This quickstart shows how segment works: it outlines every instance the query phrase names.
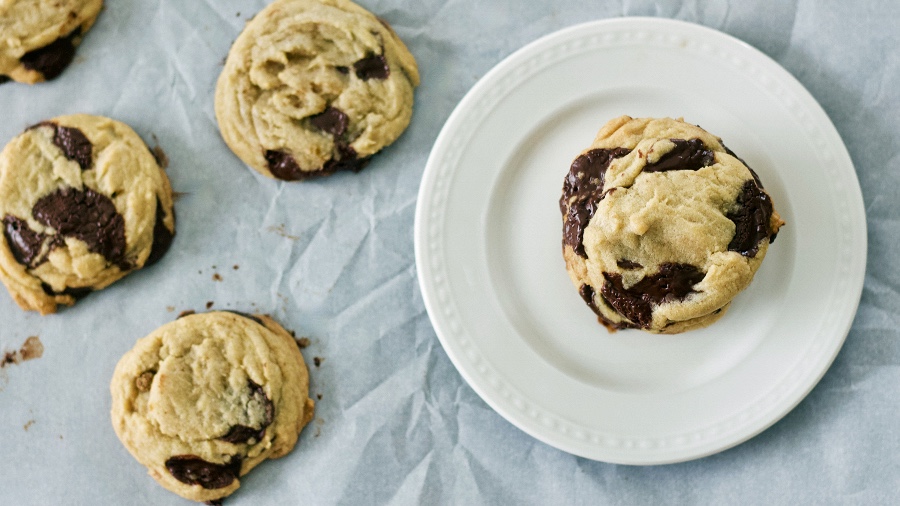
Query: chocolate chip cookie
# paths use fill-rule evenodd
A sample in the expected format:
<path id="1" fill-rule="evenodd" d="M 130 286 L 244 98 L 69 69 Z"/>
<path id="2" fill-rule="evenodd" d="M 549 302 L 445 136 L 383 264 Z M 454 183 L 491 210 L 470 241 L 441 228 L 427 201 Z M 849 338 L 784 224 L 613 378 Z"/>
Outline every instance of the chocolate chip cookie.
<path id="1" fill-rule="evenodd" d="M 129 451 L 163 487 L 188 499 L 199 501 L 216 501 L 234 492 L 240 485 L 240 478 L 265 459 L 283 457 L 295 447 L 300 431 L 313 417 L 314 403 L 308 396 L 308 371 L 298 346 L 292 336 L 269 317 L 229 312 L 213 312 L 185 316 L 161 327 L 139 341 L 118 363 L 111 382 L 112 405 L 111 416 L 116 434 Z"/>
<path id="2" fill-rule="evenodd" d="M 233 44 L 217 86 L 215 102 L 216 116 L 223 138 L 232 151 L 248 165 L 264 175 L 287 181 L 301 180 L 345 170 L 359 171 L 366 165 L 370 157 L 397 139 L 409 124 L 412 112 L 414 87 L 420 82 L 416 62 L 404 44 L 387 23 L 349 0 L 276 0 L 256 15 Z"/>
<path id="3" fill-rule="evenodd" d="M 102 7 L 103 0 L 57 0 L 52 2 L 43 0 L 0 0 L 0 82 L 11 80 L 31 84 L 56 78 L 74 60 L 75 48 L 95 21 Z"/>
<path id="4" fill-rule="evenodd" d="M 657 333 L 676 333 L 708 325 L 722 316 L 734 297 L 749 284 L 783 223 L 757 175 L 715 136 L 698 127 L 677 119 L 632 118 L 624 115 L 604 125 L 589 148 L 575 159 L 564 182 L 560 206 L 563 218 L 563 254 L 570 277 L 585 302 L 609 329 L 637 328 Z"/>
<path id="5" fill-rule="evenodd" d="M 0 218 L 3 232 L 0 236 L 0 278 L 21 308 L 46 314 L 55 312 L 58 305 L 72 305 L 81 296 L 107 286 L 131 272 L 158 261 L 171 245 L 175 230 L 172 192 L 168 178 L 144 142 L 129 126 L 108 118 L 80 114 L 60 117 L 34 125 L 12 140 L 0 154 Z"/>

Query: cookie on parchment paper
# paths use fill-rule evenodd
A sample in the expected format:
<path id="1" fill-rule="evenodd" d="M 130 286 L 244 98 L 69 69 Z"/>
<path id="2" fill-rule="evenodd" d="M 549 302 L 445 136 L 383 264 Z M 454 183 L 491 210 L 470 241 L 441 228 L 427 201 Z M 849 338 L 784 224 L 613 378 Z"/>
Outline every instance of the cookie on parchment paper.
<path id="1" fill-rule="evenodd" d="M 103 0 L 0 0 L 0 83 L 8 79 L 30 84 L 53 79 L 60 75 L 74 58 L 76 47 L 94 23 L 103 5 Z"/>
<path id="2" fill-rule="evenodd" d="M 349 0 L 276 0 L 254 17 L 233 44 L 217 84 L 215 110 L 221 133 L 228 147 L 250 167 L 267 176 L 288 181 L 301 180 L 345 170 L 360 171 L 371 157 L 398 138 L 410 123 L 415 88 L 419 82 L 418 68 L 412 54 L 387 23 Z"/>
<path id="3" fill-rule="evenodd" d="M 34 125 L 8 143 L 0 154 L 0 222 L 3 232 L 0 236 L 0 279 L 21 308 L 47 314 L 55 312 L 58 305 L 72 305 L 80 297 L 109 285 L 133 271 L 157 262 L 169 248 L 176 232 L 172 190 L 165 172 L 144 142 L 127 124 L 104 117 L 80 114 L 59 117 Z"/>
<path id="4" fill-rule="evenodd" d="M 264 460 L 284 456 L 293 449 L 303 428 L 313 418 L 314 404 L 308 396 L 309 384 L 308 371 L 296 341 L 287 331 L 268 316 L 219 311 L 185 316 L 161 327 L 142 339 L 120 359 L 111 382 L 112 407 L 111 416 L 116 434 L 127 449 L 160 485 L 185 498 L 197 501 L 217 501 L 233 493 L 240 485 L 240 478 Z"/>

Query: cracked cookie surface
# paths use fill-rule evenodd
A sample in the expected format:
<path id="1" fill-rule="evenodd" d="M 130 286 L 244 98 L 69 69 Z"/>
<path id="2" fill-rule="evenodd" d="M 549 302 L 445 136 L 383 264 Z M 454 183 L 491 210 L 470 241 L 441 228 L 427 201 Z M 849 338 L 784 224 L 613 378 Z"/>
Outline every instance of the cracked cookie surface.
<path id="1" fill-rule="evenodd" d="M 74 59 L 75 49 L 95 21 L 102 8 L 103 0 L 57 0 L 52 2 L 44 0 L 2 0 L 0 4 L 0 82 L 4 78 L 30 84 L 57 78 Z"/>
<path id="2" fill-rule="evenodd" d="M 200 501 L 216 501 L 234 492 L 240 485 L 240 478 L 265 459 L 282 457 L 294 448 L 301 430 L 312 418 L 315 406 L 308 396 L 309 382 L 307 368 L 294 338 L 268 316 L 223 312 L 188 315 L 163 326 L 139 341 L 118 363 L 111 383 L 113 427 L 123 444 L 159 484 L 185 498 Z"/>
<path id="3" fill-rule="evenodd" d="M 80 114 L 59 117 L 34 125 L 8 143 L 0 155 L 0 278 L 21 308 L 46 314 L 55 312 L 58 305 L 73 305 L 78 297 L 107 286 L 131 272 L 158 261 L 171 245 L 175 229 L 172 192 L 168 178 L 145 143 L 128 125 L 108 118 Z"/>
<path id="4" fill-rule="evenodd" d="M 638 328 L 659 333 L 676 333 L 708 325 L 723 315 L 734 296 L 748 286 L 767 252 L 768 246 L 783 224 L 757 175 L 715 136 L 683 120 L 621 117 L 612 120 L 601 129 L 590 147 L 575 159 L 564 182 L 560 206 L 563 217 L 563 254 L 569 276 L 585 302 L 609 329 Z"/>
<path id="5" fill-rule="evenodd" d="M 248 24 L 232 46 L 216 88 L 215 110 L 222 137 L 231 150 L 250 167 L 267 176 L 290 181 L 301 180 L 345 170 L 360 171 L 372 156 L 397 139 L 409 124 L 412 113 L 414 88 L 420 82 L 416 62 L 404 44 L 387 23 L 349 0 L 276 0 L 256 15 Z"/>

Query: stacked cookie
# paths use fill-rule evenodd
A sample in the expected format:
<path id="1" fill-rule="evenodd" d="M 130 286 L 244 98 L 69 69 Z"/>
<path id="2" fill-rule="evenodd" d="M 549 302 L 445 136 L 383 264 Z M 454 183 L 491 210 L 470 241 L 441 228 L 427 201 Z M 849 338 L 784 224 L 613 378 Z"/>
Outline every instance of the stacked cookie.
<path id="1" fill-rule="evenodd" d="M 414 57 L 387 23 L 349 0 L 276 0 L 255 16 L 232 46 L 217 87 L 214 105 L 222 136 L 235 154 L 260 174 L 292 182 L 346 170 L 360 171 L 377 152 L 398 139 L 412 117 L 413 91 L 420 81 Z M 223 312 L 187 316 L 163 326 L 141 340 L 119 362 L 111 383 L 113 427 L 123 444 L 162 486 L 188 499 L 217 503 L 240 487 L 240 478 L 265 459 L 281 457 L 291 451 L 314 413 L 306 364 L 294 338 L 268 316 Z M 11 141 L 0 154 L 0 278 L 21 308 L 48 314 L 157 261 L 167 252 L 175 234 L 173 192 L 161 161 L 129 126 L 108 118 L 81 114 L 54 118 L 32 126 Z M 13 80 L 31 84 L 58 77 L 74 56 L 75 47 L 98 16 L 103 0 L 10 0 L 0 5 L 0 82 Z"/>

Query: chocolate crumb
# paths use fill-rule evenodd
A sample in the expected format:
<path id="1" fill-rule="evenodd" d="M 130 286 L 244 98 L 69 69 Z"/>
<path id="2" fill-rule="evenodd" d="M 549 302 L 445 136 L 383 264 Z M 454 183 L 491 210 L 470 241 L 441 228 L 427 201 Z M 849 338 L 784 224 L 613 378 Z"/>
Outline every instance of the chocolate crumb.
<path id="1" fill-rule="evenodd" d="M 187 309 L 189 310 L 185 310 L 180 313 L 179 314 L 176 319 L 179 319 L 196 313 L 196 311 L 192 309 Z"/>
<path id="2" fill-rule="evenodd" d="M 311 342 L 309 338 L 305 337 L 300 337 L 302 338 L 296 339 L 297 344 L 300 349 L 304 349 L 310 346 Z"/>
<path id="3" fill-rule="evenodd" d="M 233 267 L 233 270 L 237 270 L 239 269 L 239 265 L 235 264 Z"/>
<path id="4" fill-rule="evenodd" d="M 215 273 L 214 275 L 213 273 L 212 280 L 215 281 L 222 281 L 222 277 L 217 273 Z"/>
<path id="5" fill-rule="evenodd" d="M 214 304 L 214 301 L 208 301 L 206 304 L 206 309 L 208 310 L 212 308 Z"/>
<path id="6" fill-rule="evenodd" d="M 324 358 L 318 357 L 314 357 L 314 365 L 317 367 L 319 367 L 324 360 Z"/>
<path id="7" fill-rule="evenodd" d="M 318 400 L 321 400 L 323 396 L 322 394 L 317 394 L 316 396 Z"/>

